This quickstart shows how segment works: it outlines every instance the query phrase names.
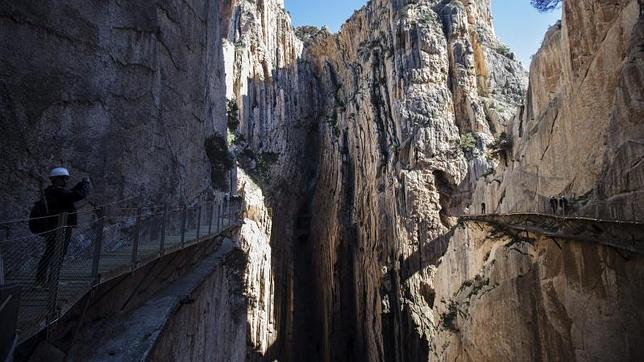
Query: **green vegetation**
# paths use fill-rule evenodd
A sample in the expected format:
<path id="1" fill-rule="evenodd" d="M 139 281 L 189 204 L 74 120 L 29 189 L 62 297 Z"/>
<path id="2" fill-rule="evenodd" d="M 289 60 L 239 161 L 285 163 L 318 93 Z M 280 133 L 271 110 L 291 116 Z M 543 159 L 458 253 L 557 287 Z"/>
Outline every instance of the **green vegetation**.
<path id="1" fill-rule="evenodd" d="M 323 30 L 315 26 L 300 26 L 302 27 L 297 27 L 295 30 L 295 34 L 297 38 L 298 38 L 306 43 L 310 42 L 313 39 Z"/>
<path id="2" fill-rule="evenodd" d="M 467 153 L 471 153 L 476 147 L 477 141 L 474 134 L 473 135 L 472 131 L 461 136 L 460 146 L 463 151 Z"/>
<path id="3" fill-rule="evenodd" d="M 280 154 L 272 152 L 261 152 L 256 159 L 255 169 L 254 170 L 257 176 L 263 181 L 267 183 L 270 181 L 270 171 L 272 166 L 276 164 L 279 159 Z"/>
<path id="4" fill-rule="evenodd" d="M 531 0 L 531 5 L 541 12 L 545 12 L 555 10 L 553 9 L 559 8 L 559 6 L 562 0 Z"/>
<path id="5" fill-rule="evenodd" d="M 458 328 L 456 327 L 457 309 L 456 303 L 454 301 L 450 301 L 449 305 L 448 306 L 447 312 L 442 315 L 442 326 L 446 329 L 454 331 L 458 331 Z"/>
<path id="6" fill-rule="evenodd" d="M 270 178 L 271 168 L 278 162 L 280 155 L 279 153 L 271 152 L 262 152 L 257 154 L 249 148 L 245 148 L 238 155 L 239 164 L 257 182 L 264 185 L 269 184 L 271 180 Z"/>
<path id="7" fill-rule="evenodd" d="M 327 119 L 327 124 L 331 129 L 332 133 L 335 137 L 337 139 L 340 135 L 340 130 L 338 127 L 337 117 L 337 113 L 334 112 L 333 115 L 328 118 Z"/>
<path id="8" fill-rule="evenodd" d="M 503 132 L 489 145 L 492 154 L 499 154 L 501 153 L 506 154 L 510 152 L 513 146 L 513 140 L 505 133 L 507 132 Z"/>
<path id="9" fill-rule="evenodd" d="M 512 60 L 515 60 L 515 55 L 510 49 L 510 48 L 503 44 L 499 44 L 495 49 L 497 53 L 508 58 Z"/>
<path id="10" fill-rule="evenodd" d="M 229 153 L 226 140 L 221 136 L 216 134 L 205 139 L 204 147 L 212 168 L 211 171 L 211 178 L 214 188 L 222 190 L 226 188 L 227 184 L 226 174 L 234 167 L 234 160 L 231 154 Z"/>
<path id="11" fill-rule="evenodd" d="M 419 23 L 423 25 L 427 25 L 433 23 L 434 19 L 431 12 L 427 11 L 424 11 L 420 14 L 419 19 Z"/>
<path id="12" fill-rule="evenodd" d="M 236 131 L 240 124 L 239 119 L 239 109 L 237 103 L 235 99 L 229 99 L 226 106 L 227 116 L 227 124 L 228 130 L 232 131 L 232 132 Z"/>

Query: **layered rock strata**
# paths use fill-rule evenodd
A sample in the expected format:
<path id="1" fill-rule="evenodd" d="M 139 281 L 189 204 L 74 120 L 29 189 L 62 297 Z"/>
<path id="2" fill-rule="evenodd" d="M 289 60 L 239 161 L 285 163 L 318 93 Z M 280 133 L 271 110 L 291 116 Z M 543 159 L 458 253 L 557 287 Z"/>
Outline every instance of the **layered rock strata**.
<path id="1" fill-rule="evenodd" d="M 196 306 L 181 317 L 190 320 L 214 302 L 220 309 L 207 316 L 214 326 L 199 325 L 199 337 L 208 336 L 227 358 L 242 358 L 240 340 L 246 339 L 248 360 L 307 360 L 550 359 L 556 351 L 567 358 L 600 359 L 612 351 L 625 358 L 635 356 L 642 337 L 636 333 L 604 349 L 602 343 L 619 339 L 618 325 L 631 332 L 639 320 L 641 262 L 605 246 L 551 241 L 534 234 L 522 239 L 475 223 L 457 226 L 456 216 L 485 202 L 491 212 L 538 210 L 544 195 L 565 191 L 584 197 L 574 203 L 581 210 L 600 205 L 639 200 L 642 180 L 639 147 L 641 136 L 641 28 L 639 2 L 623 0 L 606 4 L 595 1 L 565 2 L 562 25 L 551 30 L 533 64 L 527 98 L 525 73 L 509 51 L 494 37 L 489 0 L 373 0 L 351 17 L 337 34 L 311 27 L 293 29 L 282 0 L 231 0 L 215 2 L 193 0 L 76 5 L 51 2 L 51 15 L 27 4 L 2 4 L 3 39 L 12 34 L 35 48 L 9 44 L 2 62 L 2 124 L 8 131 L 1 150 L 9 154 L 0 171 L 19 170 L 11 183 L 37 176 L 34 170 L 70 160 L 74 172 L 105 175 L 96 187 L 106 199 L 134 192 L 172 192 L 171 198 L 186 199 L 208 184 L 209 164 L 226 164 L 228 148 L 239 168 L 226 175 L 220 168 L 212 175 L 230 182 L 244 200 L 243 225 L 236 238 L 236 249 L 226 262 L 228 273 L 216 273 L 199 291 Z M 17 211 L 37 186 L 1 196 Z M 185 347 L 186 323 L 177 323 L 177 332 L 166 331 L 166 337 Z M 81 133 L 50 153 L 47 148 L 74 130 Z M 204 151 L 204 138 L 218 133 L 215 145 L 224 146 Z M 24 163 L 23 154 L 34 155 L 38 161 Z M 640 203 L 631 203 L 631 215 L 637 215 Z M 57 21 L 64 15 L 71 19 L 68 25 Z"/>
<path id="2" fill-rule="evenodd" d="M 337 35 L 313 28 L 298 29 L 296 38 L 280 1 L 242 1 L 235 5 L 226 43 L 227 76 L 229 107 L 229 140 L 240 164 L 267 194 L 266 206 L 272 210 L 271 259 L 270 272 L 275 279 L 273 305 L 264 307 L 275 321 L 275 334 L 250 344 L 266 358 L 301 359 L 305 356 L 325 360 L 360 358 L 372 360 L 426 359 L 428 353 L 432 319 L 431 302 L 425 292 L 429 276 L 422 271 L 409 280 L 401 280 L 399 262 L 416 251 L 420 240 L 433 240 L 446 233 L 453 223 L 452 217 L 467 202 L 474 180 L 497 163 L 486 155 L 487 144 L 492 141 L 522 97 L 525 81 L 523 72 L 511 54 L 503 53 L 492 29 L 489 1 L 399 2 L 373 1 L 352 16 Z M 461 136 L 467 134 L 473 141 L 469 147 L 463 147 Z"/>
<path id="3" fill-rule="evenodd" d="M 434 311 L 438 317 L 437 329 L 432 341 L 433 357 L 438 360 L 580 360 L 635 360 L 641 355 L 644 336 L 639 325 L 644 318 L 642 284 L 644 265 L 641 255 L 591 242 L 543 236 L 539 234 L 510 232 L 492 224 L 470 221 L 456 227 L 449 244 L 434 272 L 433 283 L 437 301 Z"/>
<path id="4" fill-rule="evenodd" d="M 573 212 L 580 215 L 623 220 L 641 220 L 644 216 L 642 189 L 644 184 L 643 145 L 644 138 L 642 96 L 642 40 L 643 28 L 641 2 L 625 0 L 607 3 L 594 1 L 565 1 L 562 10 L 562 21 L 548 31 L 539 52 L 535 56 L 530 69 L 530 85 L 525 105 L 508 126 L 508 134 L 514 145 L 507 153 L 509 163 L 478 183 L 474 204 L 485 202 L 491 211 L 506 212 L 511 211 L 546 212 L 547 198 L 552 195 L 565 194 L 571 199 Z"/>

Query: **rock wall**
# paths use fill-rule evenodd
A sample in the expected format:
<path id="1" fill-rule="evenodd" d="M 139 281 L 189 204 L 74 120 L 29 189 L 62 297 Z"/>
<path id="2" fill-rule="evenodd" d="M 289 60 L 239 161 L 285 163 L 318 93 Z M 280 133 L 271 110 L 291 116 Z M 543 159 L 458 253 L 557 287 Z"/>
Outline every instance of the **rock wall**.
<path id="1" fill-rule="evenodd" d="M 59 0 L 44 1 L 11 1 L 0 4 L 0 38 L 2 42 L 0 61 L 0 120 L 3 132 L 0 136 L 0 171 L 3 175 L 3 189 L 0 193 L 0 220 L 26 217 L 33 201 L 39 197 L 39 185 L 46 186 L 48 173 L 52 166 L 65 165 L 70 169 L 74 181 L 86 175 L 91 177 L 95 188 L 90 203 L 99 204 L 141 195 L 137 202 L 190 199 L 210 185 L 210 167 L 204 149 L 204 139 L 213 133 L 225 134 L 225 84 L 221 41 L 216 35 L 229 19 L 222 2 L 205 0 L 113 1 L 78 2 Z"/>
<path id="2" fill-rule="evenodd" d="M 309 27 L 293 29 L 282 0 L 167 1 L 148 4 L 107 2 L 78 5 L 51 1 L 49 13 L 34 4 L 9 4 L 0 6 L 4 44 L 2 67 L 2 152 L 11 155 L 0 163 L 0 172 L 18 171 L 8 183 L 26 186 L 1 196 L 16 211 L 35 193 L 39 172 L 53 163 L 70 163 L 73 173 L 95 175 L 98 194 L 106 200 L 136 193 L 186 199 L 210 183 L 203 139 L 212 134 L 224 135 L 238 168 L 229 175 L 244 203 L 244 224 L 237 238 L 235 277 L 219 275 L 200 291 L 194 307 L 186 309 L 169 338 L 185 348 L 184 330 L 205 310 L 209 313 L 189 335 L 212 340 L 222 356 L 200 341 L 193 350 L 214 358 L 241 358 L 240 341 L 245 338 L 248 360 L 388 360 L 550 358 L 550 350 L 581 359 L 606 357 L 590 325 L 614 333 L 641 301 L 640 289 L 641 261 L 621 259 L 613 249 L 571 243 L 561 247 L 538 237 L 515 241 L 479 226 L 456 227 L 456 217 L 468 209 L 476 213 L 484 201 L 492 211 L 533 210 L 547 194 L 564 191 L 579 195 L 578 208 L 626 199 L 637 201 L 642 178 L 639 148 L 641 133 L 641 41 L 638 2 L 625 0 L 606 4 L 595 1 L 565 2 L 562 25 L 551 30 L 531 67 L 530 87 L 524 103 L 527 81 L 521 66 L 493 34 L 489 0 L 372 0 L 353 15 L 337 34 Z M 642 337 L 638 333 L 617 344 L 625 358 L 632 356 Z M 22 47 L 8 41 L 9 36 L 35 46 Z M 589 308 L 580 315 L 574 306 L 583 301 Z M 489 343 L 490 324 L 498 331 Z M 530 337 L 539 344 L 520 344 Z M 513 339 L 513 329 L 526 338 Z M 213 330 L 235 337 L 212 335 Z"/>
<path id="3" fill-rule="evenodd" d="M 644 264 L 641 255 L 632 255 L 624 251 L 593 243 L 546 237 L 531 233 L 518 235 L 484 223 L 467 222 L 457 227 L 444 254 L 434 270 L 433 287 L 436 294 L 436 332 L 432 342 L 433 357 L 439 360 L 489 361 L 494 360 L 634 360 L 641 354 L 644 335 L 639 327 L 644 317 L 642 283 Z"/>
<path id="4" fill-rule="evenodd" d="M 304 57 L 320 75 L 327 102 L 320 143 L 320 168 L 311 209 L 315 211 L 309 242 L 313 247 L 315 284 L 320 287 L 317 324 L 321 341 L 321 360 L 359 359 L 372 360 L 424 360 L 428 358 L 431 335 L 431 297 L 426 293 L 429 277 L 424 268 L 410 278 L 402 279 L 404 261 L 417 252 L 419 245 L 442 237 L 454 223 L 452 218 L 465 206 L 473 181 L 496 162 L 486 157 L 486 149 L 508 116 L 492 109 L 512 108 L 520 98 L 525 83 L 518 63 L 498 53 L 489 15 L 489 2 L 398 2 L 372 1 L 348 20 L 336 37 L 320 32 L 305 48 Z M 460 139 L 469 134 L 476 143 L 467 150 Z"/>
<path id="5" fill-rule="evenodd" d="M 265 204 L 272 218 L 270 274 L 274 276 L 274 332 L 269 349 L 257 348 L 263 358 L 334 360 L 425 360 L 434 357 L 502 358 L 547 356 L 549 347 L 583 359 L 602 355 L 597 349 L 586 348 L 587 356 L 575 351 L 581 340 L 594 338 L 591 331 L 562 332 L 559 322 L 542 321 L 538 327 L 527 326 L 521 316 L 506 325 L 505 333 L 515 327 L 533 334 L 545 330 L 538 346 L 518 348 L 516 355 L 504 355 L 497 345 L 477 340 L 479 351 L 466 356 L 442 323 L 454 291 L 435 286 L 451 278 L 440 257 L 457 243 L 454 217 L 465 211 L 480 212 L 480 203 L 486 203 L 489 211 L 526 211 L 540 208 L 546 194 L 564 191 L 598 200 L 610 197 L 617 186 L 635 196 L 641 169 L 636 152 L 640 128 L 632 115 L 640 111 L 638 82 L 641 65 L 635 27 L 639 10 L 635 1 L 601 5 L 591 1 L 564 5 L 563 30 L 553 27 L 531 67 L 531 84 L 524 102 L 526 80 L 520 66 L 494 36 L 488 1 L 372 1 L 349 18 L 337 35 L 310 26 L 291 31 L 280 1 L 240 2 L 229 35 L 228 66 L 237 125 L 229 136 L 240 162 L 266 194 Z M 507 275 L 498 274 L 507 284 L 522 279 L 513 271 L 544 261 L 532 255 L 529 260 L 508 260 Z M 524 298 L 531 298 L 526 314 L 538 318 L 549 318 L 535 297 L 548 287 L 531 285 Z M 632 308 L 639 295 L 628 296 L 629 283 L 614 288 L 624 295 L 624 308 Z M 567 316 L 556 316 L 575 324 L 585 321 L 566 300 Z M 560 291 L 577 282 L 567 274 L 558 279 Z M 624 127 L 632 131 L 619 137 L 608 135 Z M 474 333 L 486 334 L 484 326 L 467 327 Z M 591 288 L 581 289 L 577 301 L 592 293 Z M 609 167 L 623 167 L 617 174 L 603 174 Z M 584 251 L 573 250 L 570 259 L 583 258 Z M 589 253 L 614 253 L 609 249 L 597 248 Z M 581 198 L 579 208 L 594 204 Z M 472 309 L 472 319 L 486 312 Z M 455 262 L 470 263 L 460 254 Z"/>
<path id="6" fill-rule="evenodd" d="M 562 12 L 562 21 L 549 30 L 539 52 L 535 55 L 530 72 L 530 87 L 524 106 L 508 127 L 508 134 L 515 145 L 508 153 L 509 164 L 498 169 L 496 173 L 478 182 L 475 205 L 485 201 L 495 211 L 546 211 L 547 197 L 563 193 L 572 199 L 574 212 L 583 215 L 613 219 L 640 220 L 644 217 L 642 194 L 644 183 L 643 151 L 644 130 L 641 126 L 642 112 L 642 29 L 641 2 L 635 1 L 598 2 L 598 1 L 564 1 Z"/>
<path id="7" fill-rule="evenodd" d="M 415 251 L 420 240 L 440 238 L 454 222 L 451 217 L 465 206 L 475 179 L 498 163 L 485 152 L 522 98 L 526 81 L 519 65 L 494 37 L 488 1 L 447 2 L 373 1 L 353 15 L 337 35 L 309 27 L 293 30 L 281 1 L 236 2 L 225 45 L 229 108 L 229 141 L 241 167 L 265 192 L 264 206 L 271 211 L 270 266 L 265 262 L 250 276 L 264 291 L 274 289 L 268 309 L 276 325 L 260 327 L 266 340 L 255 340 L 250 344 L 265 358 L 338 360 L 351 359 L 387 360 L 424 359 L 428 356 L 430 307 L 418 291 L 427 285 L 426 275 L 419 274 L 410 280 L 400 280 L 400 262 Z M 474 144 L 464 147 L 460 137 L 468 134 Z M 273 277 L 274 285 L 261 283 L 267 271 Z"/>
<path id="8" fill-rule="evenodd" d="M 245 259 L 238 253 L 234 252 L 226 258 L 224 265 L 218 267 L 204 281 L 201 286 L 186 297 L 186 303 L 180 306 L 163 326 L 163 330 L 149 353 L 145 356 L 145 360 L 156 361 L 242 361 L 246 359 L 247 353 L 247 318 L 244 300 L 239 292 L 239 285 L 244 263 L 239 263 Z"/>

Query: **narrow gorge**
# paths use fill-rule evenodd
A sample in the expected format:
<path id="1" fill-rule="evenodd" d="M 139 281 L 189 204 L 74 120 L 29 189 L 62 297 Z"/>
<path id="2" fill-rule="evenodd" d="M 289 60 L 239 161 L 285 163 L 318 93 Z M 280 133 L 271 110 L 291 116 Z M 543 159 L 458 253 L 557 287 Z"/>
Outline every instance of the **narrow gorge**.
<path id="1" fill-rule="evenodd" d="M 137 196 L 136 206 L 147 203 L 190 203 L 208 190 L 228 192 L 242 199 L 241 224 L 230 236 L 235 246 L 158 330 L 142 360 L 278 361 L 359 361 L 636 360 L 644 354 L 644 225 L 644 14 L 642 0 L 563 0 L 561 21 L 549 29 L 527 72 L 495 34 L 490 0 L 371 0 L 333 34 L 325 28 L 293 27 L 283 0 L 70 1 L 6 1 L 0 5 L 1 62 L 0 77 L 0 153 L 2 220 L 26 214 L 51 164 L 64 163 L 75 173 L 94 177 L 94 204 Z M 76 342 L 48 342 L 70 360 L 127 360 L 123 351 L 110 354 L 75 344 L 93 340 L 100 322 L 79 323 Z M 570 218 L 548 216 L 551 195 L 570 195 Z M 103 342 L 120 336 L 100 335 Z"/>

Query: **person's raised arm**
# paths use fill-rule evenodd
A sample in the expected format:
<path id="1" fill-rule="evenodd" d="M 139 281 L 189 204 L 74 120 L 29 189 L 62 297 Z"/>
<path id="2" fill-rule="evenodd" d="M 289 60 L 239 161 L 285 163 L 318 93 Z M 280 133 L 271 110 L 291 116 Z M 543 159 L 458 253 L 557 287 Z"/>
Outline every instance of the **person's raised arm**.
<path id="1" fill-rule="evenodd" d="M 66 197 L 70 198 L 70 201 L 74 202 L 79 201 L 85 199 L 88 195 L 90 191 L 90 184 L 89 179 L 85 177 L 84 179 L 77 184 L 70 190 L 66 192 Z"/>

